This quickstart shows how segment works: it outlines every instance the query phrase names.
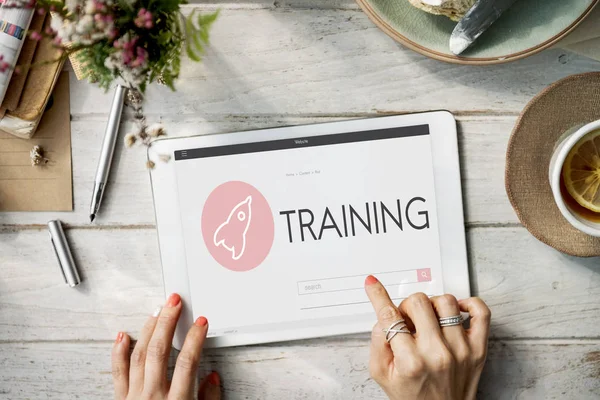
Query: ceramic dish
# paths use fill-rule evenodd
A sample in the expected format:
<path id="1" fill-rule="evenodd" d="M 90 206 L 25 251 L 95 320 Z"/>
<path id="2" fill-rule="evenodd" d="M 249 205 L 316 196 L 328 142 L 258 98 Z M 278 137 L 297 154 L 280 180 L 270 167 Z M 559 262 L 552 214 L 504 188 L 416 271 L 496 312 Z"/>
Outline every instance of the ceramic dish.
<path id="1" fill-rule="evenodd" d="M 432 15 L 414 7 L 406 0 L 355 0 L 374 23 L 392 38 L 415 51 L 430 57 L 447 62 L 463 64 L 494 64 L 505 63 L 529 56 L 553 45 L 570 32 L 587 16 L 600 0 L 519 0 L 497 21 L 489 29 L 474 45 L 459 57 L 452 54 L 449 49 L 449 38 L 456 23 L 443 16 Z"/>

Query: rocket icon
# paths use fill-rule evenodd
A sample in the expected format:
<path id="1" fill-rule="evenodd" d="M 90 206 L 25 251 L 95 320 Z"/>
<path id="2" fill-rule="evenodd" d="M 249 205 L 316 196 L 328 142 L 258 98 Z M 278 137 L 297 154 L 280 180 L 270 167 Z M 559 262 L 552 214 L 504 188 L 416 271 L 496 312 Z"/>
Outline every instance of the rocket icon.
<path id="1" fill-rule="evenodd" d="M 229 214 L 227 220 L 220 225 L 215 232 L 213 240 L 215 246 L 222 246 L 231 253 L 233 260 L 238 260 L 244 253 L 246 245 L 246 234 L 250 226 L 252 213 L 251 210 L 252 197 L 248 196 L 246 199 L 236 205 Z"/>

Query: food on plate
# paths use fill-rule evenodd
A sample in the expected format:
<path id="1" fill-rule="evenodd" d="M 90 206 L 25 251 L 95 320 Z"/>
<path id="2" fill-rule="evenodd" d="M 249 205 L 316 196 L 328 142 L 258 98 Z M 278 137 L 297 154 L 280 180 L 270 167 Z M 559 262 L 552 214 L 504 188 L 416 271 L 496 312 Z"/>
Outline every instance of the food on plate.
<path id="1" fill-rule="evenodd" d="M 412 5 L 429 13 L 433 14 L 446 16 L 454 21 L 459 21 L 473 5 L 477 0 L 408 0 Z"/>

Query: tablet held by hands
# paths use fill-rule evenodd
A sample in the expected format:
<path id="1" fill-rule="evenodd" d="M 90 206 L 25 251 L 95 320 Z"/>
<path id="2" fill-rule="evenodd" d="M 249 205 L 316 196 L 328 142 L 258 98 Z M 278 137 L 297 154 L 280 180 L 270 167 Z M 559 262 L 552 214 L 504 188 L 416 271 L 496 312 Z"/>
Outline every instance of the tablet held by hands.
<path id="1" fill-rule="evenodd" d="M 374 317 L 363 287 L 365 276 L 373 274 L 384 284 L 393 299 L 398 301 L 419 290 L 431 296 L 451 292 L 462 298 L 469 295 L 455 123 L 450 113 L 438 112 L 403 116 L 157 141 L 150 150 L 173 155 L 173 161 L 151 171 L 166 291 L 182 293 L 190 322 L 198 313 L 211 319 L 208 346 L 227 346 L 360 332 L 372 329 Z"/>

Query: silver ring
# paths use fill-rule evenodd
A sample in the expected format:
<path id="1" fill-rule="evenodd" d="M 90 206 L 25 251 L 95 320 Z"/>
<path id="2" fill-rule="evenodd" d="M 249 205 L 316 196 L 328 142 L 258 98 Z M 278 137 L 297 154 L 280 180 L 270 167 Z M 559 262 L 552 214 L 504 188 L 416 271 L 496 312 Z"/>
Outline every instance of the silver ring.
<path id="1" fill-rule="evenodd" d="M 383 332 L 387 333 L 386 334 L 386 340 L 388 343 L 399 333 L 409 333 L 410 335 L 410 332 L 406 327 L 405 321 L 401 319 L 392 323 L 388 329 L 383 329 Z M 395 328 L 399 325 L 402 325 L 398 328 Z M 391 337 L 390 335 L 391 332 Z"/>
<path id="2" fill-rule="evenodd" d="M 439 318 L 439 323 L 440 327 L 445 327 L 461 325 L 462 324 L 464 320 L 461 314 L 455 316 Z"/>

